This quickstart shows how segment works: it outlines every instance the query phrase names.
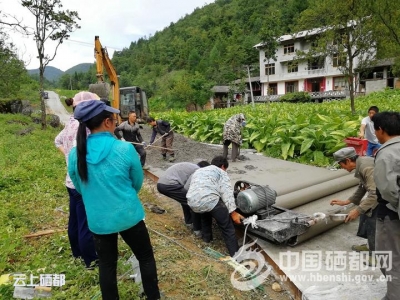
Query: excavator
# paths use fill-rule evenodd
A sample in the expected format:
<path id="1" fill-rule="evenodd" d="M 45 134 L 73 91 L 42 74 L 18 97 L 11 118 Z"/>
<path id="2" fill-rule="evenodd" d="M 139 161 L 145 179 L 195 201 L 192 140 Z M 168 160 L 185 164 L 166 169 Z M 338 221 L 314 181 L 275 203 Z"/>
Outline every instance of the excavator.
<path id="1" fill-rule="evenodd" d="M 96 70 L 97 84 L 89 84 L 89 91 L 97 94 L 100 98 L 108 100 L 110 93 L 110 85 L 104 79 L 104 67 L 111 83 L 112 95 L 111 106 L 120 110 L 119 123 L 123 120 L 127 120 L 130 111 L 135 111 L 139 122 L 143 122 L 144 118 L 148 115 L 148 104 L 146 94 L 140 87 L 134 86 L 120 88 L 119 85 L 118 76 L 109 56 L 106 48 L 102 47 L 99 36 L 95 36 L 95 46 L 94 51 L 96 62 Z"/>

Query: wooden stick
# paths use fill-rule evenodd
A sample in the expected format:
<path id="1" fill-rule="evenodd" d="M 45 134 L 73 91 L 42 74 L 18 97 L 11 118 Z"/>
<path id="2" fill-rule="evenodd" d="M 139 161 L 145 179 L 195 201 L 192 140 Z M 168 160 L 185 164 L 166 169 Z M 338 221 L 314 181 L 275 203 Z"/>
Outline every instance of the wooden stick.
<path id="1" fill-rule="evenodd" d="M 158 146 L 148 145 L 145 147 L 143 148 L 146 149 L 149 147 L 152 147 L 157 148 L 170 150 L 177 151 L 180 149 L 175 149 L 162 147 Z M 135 145 L 140 145 L 145 146 L 141 143 L 131 142 L 128 142 Z"/>
<path id="2" fill-rule="evenodd" d="M 67 229 L 46 229 L 48 230 L 39 231 L 35 233 L 29 234 L 24 236 L 25 238 L 29 238 L 41 236 L 46 235 L 53 234 L 53 233 L 65 231 Z"/>

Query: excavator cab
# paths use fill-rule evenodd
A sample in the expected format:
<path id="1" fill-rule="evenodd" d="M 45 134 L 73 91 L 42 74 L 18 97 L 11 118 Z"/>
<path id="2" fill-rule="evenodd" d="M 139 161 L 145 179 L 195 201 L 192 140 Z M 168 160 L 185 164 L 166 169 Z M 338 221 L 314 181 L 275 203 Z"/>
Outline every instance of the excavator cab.
<path id="1" fill-rule="evenodd" d="M 126 87 L 120 88 L 120 104 L 119 108 L 121 112 L 120 115 L 122 119 L 128 119 L 128 115 L 130 111 L 135 111 L 137 115 L 139 122 L 143 122 L 144 118 L 148 116 L 148 104 L 146 94 L 141 88 L 135 86 L 131 87 Z"/>

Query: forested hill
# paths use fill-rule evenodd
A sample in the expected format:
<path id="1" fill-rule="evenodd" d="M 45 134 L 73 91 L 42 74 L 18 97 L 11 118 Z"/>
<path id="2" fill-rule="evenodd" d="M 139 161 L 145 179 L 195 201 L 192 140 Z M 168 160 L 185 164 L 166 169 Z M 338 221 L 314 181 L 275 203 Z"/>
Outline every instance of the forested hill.
<path id="1" fill-rule="evenodd" d="M 289 33 L 300 12 L 307 8 L 307 1 L 301 0 L 265 0 L 261 1 L 245 0 L 216 0 L 215 2 L 198 9 L 150 37 L 141 38 L 119 53 L 115 53 L 112 61 L 120 77 L 121 86 L 138 85 L 145 89 L 149 96 L 163 95 L 164 101 L 167 90 L 172 90 L 180 85 L 178 90 L 185 90 L 185 84 L 189 88 L 197 84 L 226 84 L 242 75 L 239 73 L 246 70 L 242 67 L 247 64 L 258 64 L 258 52 L 253 46 L 260 42 L 261 34 L 272 22 L 279 23 L 281 33 Z M 175 101 L 183 93 L 178 91 L 174 97 Z M 255 70 L 256 77 L 259 70 Z"/>

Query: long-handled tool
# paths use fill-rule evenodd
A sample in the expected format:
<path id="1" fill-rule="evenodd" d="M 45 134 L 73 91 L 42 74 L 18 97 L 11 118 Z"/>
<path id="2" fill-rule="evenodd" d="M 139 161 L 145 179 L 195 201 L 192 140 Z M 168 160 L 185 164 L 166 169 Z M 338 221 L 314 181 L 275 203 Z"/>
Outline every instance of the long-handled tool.
<path id="1" fill-rule="evenodd" d="M 175 149 L 162 147 L 158 146 L 148 145 L 145 147 L 143 148 L 146 149 L 149 147 L 157 148 L 162 149 L 177 151 L 179 151 L 179 149 Z M 140 145 L 145 146 L 141 143 L 131 142 L 128 142 L 135 145 Z"/>
<path id="2" fill-rule="evenodd" d="M 171 132 L 174 128 L 171 128 L 169 131 L 157 139 L 151 144 L 153 144 L 160 140 Z"/>

